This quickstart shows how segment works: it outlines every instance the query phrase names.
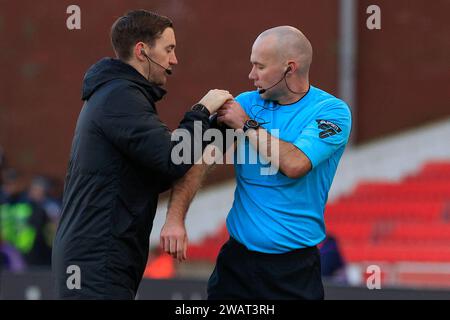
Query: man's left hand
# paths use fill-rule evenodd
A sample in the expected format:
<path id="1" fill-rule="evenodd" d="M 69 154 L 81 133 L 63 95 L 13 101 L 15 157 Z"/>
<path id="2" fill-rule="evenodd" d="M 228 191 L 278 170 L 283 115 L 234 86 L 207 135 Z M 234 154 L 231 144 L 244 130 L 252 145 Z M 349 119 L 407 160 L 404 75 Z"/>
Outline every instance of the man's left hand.
<path id="1" fill-rule="evenodd" d="M 234 100 L 229 100 L 217 111 L 218 117 L 217 119 L 219 123 L 223 123 L 234 129 L 242 129 L 246 120 L 250 118 L 248 116 L 245 112 L 239 103 Z"/>

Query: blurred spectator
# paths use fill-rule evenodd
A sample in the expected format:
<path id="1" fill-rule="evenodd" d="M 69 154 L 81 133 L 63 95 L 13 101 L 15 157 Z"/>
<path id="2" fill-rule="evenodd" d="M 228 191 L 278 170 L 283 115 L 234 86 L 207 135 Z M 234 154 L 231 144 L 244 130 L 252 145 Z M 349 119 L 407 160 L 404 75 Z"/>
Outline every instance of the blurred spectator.
<path id="1" fill-rule="evenodd" d="M 33 179 L 29 188 L 28 193 L 28 200 L 34 203 L 44 209 L 48 217 L 55 222 L 58 221 L 61 209 L 60 204 L 49 196 L 49 192 L 51 187 L 51 182 L 46 177 L 38 176 Z"/>
<path id="2" fill-rule="evenodd" d="M 14 248 L 14 247 L 10 245 L 5 242 L 0 242 L 0 270 L 6 270 L 15 272 L 19 272 L 25 270 L 25 263 L 19 251 Z"/>
<path id="3" fill-rule="evenodd" d="M 0 188 L 0 204 L 16 200 L 23 197 L 25 195 L 21 192 L 22 190 L 19 180 L 19 176 L 18 172 L 14 169 L 10 168 L 2 169 L 2 176 Z"/>
<path id="4" fill-rule="evenodd" d="M 54 221 L 47 215 L 46 211 L 39 201 L 41 201 L 41 187 L 33 183 L 27 194 L 23 192 L 19 182 L 20 178 L 19 174 L 14 169 L 8 169 L 4 171 L 0 197 L 0 234 L 3 242 L 13 247 L 21 253 L 28 267 L 43 266 L 50 266 L 51 260 L 51 250 L 52 232 L 54 235 Z"/>
<path id="5" fill-rule="evenodd" d="M 334 236 L 328 234 L 325 239 L 319 246 L 321 258 L 321 267 L 322 277 L 326 280 L 333 282 L 345 284 L 347 282 L 346 277 L 345 266 L 345 262 L 340 252 L 338 244 Z"/>

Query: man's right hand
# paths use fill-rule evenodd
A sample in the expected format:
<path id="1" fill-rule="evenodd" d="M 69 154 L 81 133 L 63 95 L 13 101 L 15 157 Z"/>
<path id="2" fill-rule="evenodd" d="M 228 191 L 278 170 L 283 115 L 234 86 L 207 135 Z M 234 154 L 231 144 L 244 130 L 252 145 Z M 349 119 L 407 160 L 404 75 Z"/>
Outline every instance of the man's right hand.
<path id="1" fill-rule="evenodd" d="M 168 212 L 167 216 L 166 221 L 161 230 L 160 237 L 160 244 L 163 250 L 174 258 L 181 262 L 187 258 L 187 252 L 188 240 L 185 225 L 183 220 L 174 218 L 172 213 Z"/>
<path id="2" fill-rule="evenodd" d="M 210 91 L 198 102 L 203 105 L 209 110 L 210 114 L 214 114 L 225 102 L 229 100 L 233 100 L 233 96 L 228 92 L 230 91 L 215 89 Z"/>

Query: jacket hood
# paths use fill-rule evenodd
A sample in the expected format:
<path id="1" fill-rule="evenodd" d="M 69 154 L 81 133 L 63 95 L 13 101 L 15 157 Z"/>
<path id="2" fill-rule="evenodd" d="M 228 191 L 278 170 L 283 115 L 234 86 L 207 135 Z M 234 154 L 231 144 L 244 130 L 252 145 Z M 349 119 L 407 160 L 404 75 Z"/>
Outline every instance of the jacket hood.
<path id="1" fill-rule="evenodd" d="M 108 82 L 117 79 L 123 79 L 131 81 L 142 87 L 147 95 L 147 97 L 156 102 L 162 98 L 167 93 L 164 89 L 151 83 L 145 78 L 134 68 L 130 65 L 118 59 L 108 58 L 103 58 L 89 68 L 84 77 L 82 89 L 82 100 L 86 100 L 97 90 L 103 85 Z"/>

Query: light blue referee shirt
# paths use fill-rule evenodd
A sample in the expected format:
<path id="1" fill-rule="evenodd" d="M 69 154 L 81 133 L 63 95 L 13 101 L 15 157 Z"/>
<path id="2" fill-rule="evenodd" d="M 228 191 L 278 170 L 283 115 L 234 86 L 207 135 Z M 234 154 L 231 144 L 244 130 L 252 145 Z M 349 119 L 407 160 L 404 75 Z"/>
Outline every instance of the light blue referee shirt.
<path id="1" fill-rule="evenodd" d="M 328 195 L 338 164 L 349 138 L 351 127 L 351 113 L 346 103 L 311 85 L 308 93 L 298 102 L 288 105 L 280 105 L 272 101 L 263 100 L 256 91 L 242 93 L 236 99 L 250 117 L 260 122 L 265 129 L 282 140 L 293 144 L 309 158 L 312 164 L 312 170 L 306 175 L 297 179 L 292 179 L 279 172 L 272 175 L 264 174 L 270 165 L 261 160 L 249 162 L 253 152 L 254 159 L 259 157 L 248 141 L 238 144 L 238 154 L 245 155 L 245 164 L 239 164 L 235 158 L 236 186 L 233 205 L 227 217 L 227 227 L 231 236 L 251 250 L 267 253 L 282 253 L 300 248 L 314 246 L 321 242 L 325 237 L 324 210 Z M 278 133 L 271 130 L 278 129 Z"/>

